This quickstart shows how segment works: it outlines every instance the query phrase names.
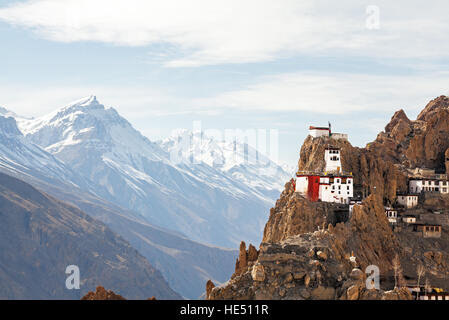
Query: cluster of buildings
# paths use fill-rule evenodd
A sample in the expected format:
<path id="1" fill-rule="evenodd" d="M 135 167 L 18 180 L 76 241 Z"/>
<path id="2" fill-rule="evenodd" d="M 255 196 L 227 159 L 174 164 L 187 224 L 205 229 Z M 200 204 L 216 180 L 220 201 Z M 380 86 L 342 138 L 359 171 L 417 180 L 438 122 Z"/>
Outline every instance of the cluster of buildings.
<path id="1" fill-rule="evenodd" d="M 324 170 L 319 172 L 303 171 L 298 171 L 296 175 L 295 184 L 295 191 L 305 196 L 311 201 L 322 201 L 348 205 L 350 214 L 354 205 L 361 203 L 361 200 L 354 199 L 354 178 L 351 172 L 344 172 L 341 163 L 341 149 L 330 144 L 325 148 L 324 159 Z M 430 192 L 449 193 L 449 181 L 445 175 L 436 175 L 431 178 L 427 177 L 418 177 L 409 179 L 409 192 L 405 194 L 398 194 L 397 199 L 398 208 L 402 210 L 415 208 L 418 204 L 419 196 L 422 192 Z M 385 213 L 388 220 L 393 227 L 400 225 L 412 226 L 414 231 L 420 233 L 424 238 L 437 237 L 441 237 L 442 226 L 437 224 L 419 223 L 415 215 L 399 214 L 396 208 L 385 207 Z M 309 135 L 315 138 L 322 137 L 329 137 L 336 140 L 341 139 L 348 140 L 347 134 L 337 133 L 332 133 L 330 122 L 328 127 L 321 127 L 309 126 Z"/>
<path id="2" fill-rule="evenodd" d="M 340 150 L 341 149 L 329 146 L 325 150 L 325 170 L 322 172 L 298 172 L 296 176 L 295 191 L 305 195 L 310 201 L 318 201 L 331 202 L 343 204 L 349 204 L 349 199 L 353 197 L 353 185 L 354 183 L 352 173 L 346 173 L 342 171 Z"/>
<path id="3" fill-rule="evenodd" d="M 314 138 L 327 137 L 331 139 L 324 152 L 324 170 L 317 172 L 298 171 L 295 180 L 295 191 L 306 197 L 311 201 L 322 201 L 348 205 L 350 216 L 354 206 L 362 203 L 362 199 L 354 199 L 354 178 L 351 172 L 344 172 L 342 168 L 342 156 L 340 148 L 332 146 L 332 140 L 348 140 L 348 134 L 332 133 L 330 122 L 328 127 L 309 126 L 309 135 Z M 435 218 L 441 213 L 436 210 L 431 218 L 427 213 L 419 214 L 424 212 L 418 208 L 420 194 L 431 192 L 445 194 L 449 194 L 449 180 L 447 175 L 438 175 L 427 169 L 417 169 L 408 182 L 408 192 L 404 194 L 398 194 L 396 203 L 394 207 L 385 207 L 385 214 L 394 231 L 401 230 L 405 228 L 424 238 L 441 238 L 442 224 L 428 222 L 442 221 Z M 427 288 L 414 286 L 409 288 L 415 299 L 424 300 L 449 300 L 449 293 L 437 288 Z"/>
<path id="4" fill-rule="evenodd" d="M 325 148 L 324 161 L 325 159 L 325 167 L 324 171 L 318 172 L 305 171 L 297 172 L 295 182 L 295 191 L 302 194 L 312 201 L 321 201 L 338 203 L 343 204 L 349 204 L 349 199 L 353 197 L 353 178 L 352 173 L 343 172 L 341 162 L 341 149 L 330 145 Z M 347 140 L 347 135 L 339 133 L 332 133 L 330 123 L 328 127 L 319 127 L 309 126 L 309 135 L 315 138 L 325 136 L 334 139 L 343 139 Z"/>

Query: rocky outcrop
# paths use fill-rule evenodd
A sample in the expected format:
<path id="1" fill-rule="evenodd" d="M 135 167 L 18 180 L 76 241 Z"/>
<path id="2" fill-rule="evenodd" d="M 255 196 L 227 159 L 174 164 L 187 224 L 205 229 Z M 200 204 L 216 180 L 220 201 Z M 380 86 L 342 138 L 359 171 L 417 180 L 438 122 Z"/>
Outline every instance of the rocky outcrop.
<path id="1" fill-rule="evenodd" d="M 408 291 L 400 290 L 396 292 L 386 292 L 374 289 L 368 290 L 365 285 L 366 275 L 359 269 L 354 269 L 349 259 L 342 258 L 334 249 L 335 242 L 339 242 L 338 235 L 329 230 L 320 230 L 313 233 L 304 233 L 276 243 L 262 243 L 260 247 L 260 253 L 256 263 L 248 266 L 246 270 L 233 278 L 225 285 L 213 288 L 207 298 L 214 300 L 227 300 L 254 299 L 258 300 L 273 299 L 322 300 L 336 299 L 345 300 L 394 299 L 412 299 Z"/>
<path id="2" fill-rule="evenodd" d="M 383 209 L 381 198 L 372 194 L 360 205 L 354 207 L 352 216 L 347 222 L 321 223 L 329 218 L 315 220 L 323 216 L 323 212 L 318 210 L 319 206 L 332 204 L 312 203 L 292 191 L 292 185 L 288 182 L 265 228 L 264 238 L 256 261 L 245 260 L 248 255 L 246 247 L 242 242 L 239 260 L 248 262 L 244 264 L 238 264 L 239 268 L 227 284 L 212 289 L 207 295 L 209 299 L 373 299 L 411 298 L 402 291 L 388 293 L 381 290 L 367 290 L 365 284 L 366 276 L 362 270 L 372 264 L 379 266 L 382 274 L 390 273 L 394 256 L 401 252 L 400 245 L 389 225 Z M 309 219 L 316 222 L 307 224 Z"/>
<path id="3" fill-rule="evenodd" d="M 406 168 L 412 169 L 418 167 L 424 167 L 439 170 L 446 170 L 445 164 L 446 160 L 445 154 L 449 146 L 449 98 L 445 96 L 441 96 L 431 101 L 418 116 L 417 120 L 413 121 L 408 120 L 402 110 L 396 113 L 386 127 L 384 132 L 380 133 L 375 141 L 370 145 L 370 149 L 378 154 L 383 153 L 385 158 Z"/>
<path id="4" fill-rule="evenodd" d="M 416 266 L 423 265 L 428 272 L 426 277 L 448 289 L 449 261 L 449 235 L 443 231 L 441 239 L 422 239 L 412 232 L 393 232 L 385 215 L 384 204 L 394 204 L 398 192 L 407 191 L 407 178 L 413 168 L 421 166 L 437 170 L 449 163 L 449 102 L 447 97 L 440 97 L 431 102 L 415 121 L 411 121 L 402 109 L 395 113 L 390 122 L 374 141 L 363 148 L 353 147 L 347 140 L 336 140 L 328 137 L 306 138 L 300 152 L 298 167 L 300 171 L 324 171 L 324 149 L 330 145 L 341 149 L 343 171 L 353 174 L 355 193 L 364 198 L 363 204 L 354 206 L 351 216 L 344 216 L 336 204 L 310 201 L 294 191 L 293 181 L 287 182 L 279 199 L 271 210 L 265 229 L 257 260 L 249 262 L 245 246 L 241 246 L 240 257 L 237 263 L 236 272 L 229 282 L 210 291 L 208 299 L 330 299 L 353 300 L 404 300 L 413 298 L 404 286 L 403 273 L 411 279 L 416 275 Z M 383 290 L 367 289 L 365 269 L 371 265 L 379 266 Z M 449 205 L 449 197 L 422 197 L 420 207 L 429 210 L 437 206 L 444 207 Z M 383 291 L 395 285 L 393 267 L 395 259 L 398 272 L 398 288 L 390 291 Z"/>
<path id="5" fill-rule="evenodd" d="M 327 227 L 328 224 L 335 224 L 341 221 L 346 221 L 347 217 L 347 208 L 341 213 L 338 205 L 322 202 L 311 202 L 299 194 L 294 192 L 293 180 L 285 184 L 285 188 L 280 197 L 277 201 L 275 207 L 271 209 L 269 219 L 265 227 L 264 232 L 263 242 L 276 242 L 284 240 L 293 235 L 315 231 L 319 228 Z"/>
<path id="6" fill-rule="evenodd" d="M 208 282 L 206 284 L 206 298 L 207 300 L 210 296 L 211 291 L 212 293 L 213 288 L 215 288 L 215 284 L 210 280 L 208 280 Z"/>
<path id="7" fill-rule="evenodd" d="M 98 286 L 95 292 L 89 291 L 86 295 L 81 298 L 81 300 L 126 300 L 126 299 L 110 290 L 107 290 L 101 286 Z"/>
<path id="8" fill-rule="evenodd" d="M 401 247 L 399 242 L 393 232 L 386 217 L 381 198 L 373 194 L 364 200 L 362 205 L 354 206 L 352 215 L 349 223 L 336 229 L 335 233 L 341 234 L 341 239 L 346 240 L 346 252 L 350 250 L 354 253 L 357 258 L 358 265 L 364 270 L 369 265 L 374 264 L 378 266 L 382 274 L 387 274 L 391 269 L 393 260 L 396 254 L 401 254 Z"/>
<path id="9" fill-rule="evenodd" d="M 425 108 L 421 111 L 416 120 L 425 121 L 430 117 L 434 116 L 439 110 L 444 109 L 448 109 L 449 107 L 449 97 L 443 95 L 437 98 L 436 98 L 428 103 Z"/>
<path id="10" fill-rule="evenodd" d="M 249 264 L 251 264 L 255 261 L 257 260 L 259 254 L 257 250 L 251 243 L 248 250 L 246 250 L 246 246 L 245 242 L 242 241 L 240 245 L 239 256 L 236 262 L 236 265 L 234 276 L 242 274 L 247 268 Z"/>

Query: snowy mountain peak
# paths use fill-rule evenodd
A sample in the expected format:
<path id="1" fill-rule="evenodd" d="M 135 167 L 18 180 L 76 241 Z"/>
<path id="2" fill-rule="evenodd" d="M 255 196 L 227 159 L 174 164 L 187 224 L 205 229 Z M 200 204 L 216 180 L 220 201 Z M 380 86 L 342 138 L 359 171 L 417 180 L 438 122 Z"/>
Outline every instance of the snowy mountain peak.
<path id="1" fill-rule="evenodd" d="M 156 145 L 143 136 L 125 119 L 112 107 L 106 107 L 97 100 L 96 96 L 90 96 L 71 103 L 45 116 L 29 121 L 23 121 L 18 125 L 27 138 L 43 147 L 53 154 L 61 156 L 62 160 L 68 160 L 63 157 L 62 153 L 67 154 L 69 149 L 76 153 L 82 149 L 89 150 L 90 155 L 95 155 L 127 163 L 133 162 L 137 156 L 144 156 L 150 159 L 156 159 L 165 158 L 165 153 Z"/>
<path id="2" fill-rule="evenodd" d="M 112 108 L 107 108 L 97 100 L 96 96 L 91 95 L 91 96 L 80 99 L 69 104 L 59 109 L 54 112 L 49 114 L 53 118 L 50 120 L 54 121 L 58 118 L 62 118 L 68 115 L 75 114 L 87 114 L 91 116 L 97 116 L 104 117 L 105 114 L 110 114 L 115 116 L 118 116 L 117 112 Z"/>
<path id="3" fill-rule="evenodd" d="M 104 106 L 99 103 L 96 96 L 95 95 L 91 95 L 89 96 L 88 96 L 72 102 L 68 104 L 62 108 L 60 109 L 69 109 L 75 107 L 86 107 Z"/>
<path id="4" fill-rule="evenodd" d="M 205 163 L 213 167 L 222 169 L 226 171 L 234 167 L 245 165 L 263 167 L 277 165 L 265 155 L 259 152 L 254 148 L 241 140 L 239 137 L 230 135 L 226 140 L 209 136 L 203 131 L 178 130 L 168 138 L 158 143 L 162 148 L 173 155 L 179 156 L 182 162 L 195 163 Z"/>
<path id="5" fill-rule="evenodd" d="M 203 132 L 198 131 L 194 132 L 186 130 L 180 130 L 175 134 L 164 140 L 159 142 L 160 147 L 170 154 L 170 159 L 193 167 L 204 164 L 214 168 L 233 178 L 233 179 L 258 190 L 276 190 L 275 194 L 283 189 L 284 183 L 289 180 L 290 174 L 268 157 L 246 143 L 239 140 L 238 137 L 228 137 L 228 140 L 223 140 L 208 136 Z"/>

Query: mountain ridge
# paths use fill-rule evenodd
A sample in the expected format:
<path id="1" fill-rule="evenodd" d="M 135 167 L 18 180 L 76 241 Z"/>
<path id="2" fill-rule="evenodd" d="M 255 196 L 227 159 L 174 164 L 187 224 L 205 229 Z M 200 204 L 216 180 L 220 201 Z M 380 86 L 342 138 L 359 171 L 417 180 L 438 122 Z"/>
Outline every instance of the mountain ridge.
<path id="1" fill-rule="evenodd" d="M 214 278 L 217 282 L 224 281 L 227 276 L 232 273 L 233 261 L 237 251 L 207 245 L 195 242 L 175 231 L 152 225 L 141 215 L 101 199 L 96 194 L 92 193 L 93 187 L 64 164 L 49 153 L 25 139 L 15 126 L 14 119 L 8 118 L 8 130 L 15 133 L 0 139 L 0 171 L 10 174 L 27 182 L 61 200 L 68 202 L 97 219 L 105 223 L 114 231 L 121 235 L 143 254 L 146 258 L 163 271 L 164 275 L 169 282 L 171 286 L 186 297 L 194 299 L 198 298 L 203 292 L 204 285 L 208 278 Z M 169 254 L 175 247 L 179 254 L 174 257 Z M 138 237 L 143 233 L 146 237 Z M 0 137 L 2 137 L 2 130 L 0 130 Z M 68 177 L 69 173 L 75 177 Z M 153 239 L 149 243 L 146 239 Z M 137 234 L 132 232 L 138 230 Z"/>
<path id="2" fill-rule="evenodd" d="M 134 299 L 143 299 L 149 296 L 157 295 L 162 299 L 180 299 L 180 296 L 171 289 L 157 270 L 127 242 L 99 221 L 95 220 L 78 209 L 45 194 L 25 182 L 4 174 L 0 172 L 0 226 L 1 248 L 0 252 L 1 278 L 0 298 L 5 299 L 78 299 L 101 283 Z M 80 270 L 81 290 L 67 290 L 65 286 L 65 268 L 70 265 L 77 265 Z"/>
<path id="3" fill-rule="evenodd" d="M 224 172 L 206 164 L 184 165 L 172 164 L 168 152 L 142 135 L 136 130 L 112 108 L 106 108 L 94 97 L 88 97 L 66 106 L 46 116 L 26 121 L 19 121 L 20 128 L 28 140 L 39 145 L 56 156 L 94 184 L 93 188 L 99 196 L 122 207 L 138 212 L 148 219 L 150 223 L 178 231 L 192 239 L 220 246 L 232 247 L 242 235 L 250 241 L 258 241 L 263 226 L 264 212 L 281 190 L 266 190 L 252 187 Z M 254 227 L 247 229 L 240 229 L 238 219 L 255 221 Z"/>

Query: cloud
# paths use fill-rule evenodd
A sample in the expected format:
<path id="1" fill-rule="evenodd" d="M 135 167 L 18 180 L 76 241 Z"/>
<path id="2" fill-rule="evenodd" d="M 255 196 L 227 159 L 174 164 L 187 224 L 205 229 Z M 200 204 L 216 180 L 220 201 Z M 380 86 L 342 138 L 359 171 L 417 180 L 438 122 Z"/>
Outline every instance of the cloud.
<path id="1" fill-rule="evenodd" d="M 50 86 L 16 86 L 4 84 L 0 86 L 0 105 L 22 116 L 40 116 L 52 111 L 84 96 L 96 95 L 101 103 L 118 109 L 123 115 L 132 119 L 142 119 L 155 117 L 216 116 L 231 112 L 235 114 L 250 112 L 255 118 L 270 122 L 270 115 L 274 112 L 305 112 L 342 115 L 358 112 L 391 112 L 401 108 L 413 116 L 432 99 L 441 95 L 449 95 L 449 74 L 436 72 L 411 75 L 378 75 L 347 73 L 317 72 L 295 72 L 259 77 L 241 88 L 227 91 L 211 96 L 205 96 L 200 94 L 185 96 L 177 94 L 171 90 L 159 87 L 139 86 Z"/>
<path id="2" fill-rule="evenodd" d="M 152 88 L 144 86 L 103 86 L 99 85 L 93 86 L 38 86 L 0 85 L 0 106 L 12 111 L 19 115 L 27 117 L 38 117 L 53 111 L 83 97 L 92 95 L 96 95 L 100 103 L 116 108 L 118 111 L 127 117 L 134 119 L 156 116 L 163 116 L 177 114 L 185 111 L 180 109 L 179 110 L 182 100 L 175 97 L 169 92 L 161 88 Z"/>
<path id="3" fill-rule="evenodd" d="M 225 92 L 211 98 L 198 99 L 197 105 L 204 107 L 213 107 L 225 109 L 231 108 L 240 110 L 255 111 L 299 111 L 334 114 L 347 114 L 358 111 L 387 111 L 402 108 L 414 111 L 419 109 L 432 99 L 440 95 L 449 95 L 449 75 L 437 73 L 414 75 L 379 75 L 340 73 L 298 73 L 281 74 L 274 76 L 264 77 L 242 89 Z"/>
<path id="4" fill-rule="evenodd" d="M 171 0 L 158 1 L 138 0 L 35 0 L 16 3 L 0 9 L 0 19 L 12 24 L 29 28 L 43 38 L 63 42 L 92 41 L 109 43 L 124 46 L 149 46 L 157 44 L 166 44 L 177 50 L 167 56 L 163 54 L 165 65 L 172 67 L 193 67 L 213 64 L 269 61 L 297 54 L 357 55 L 375 57 L 415 58 L 448 56 L 449 42 L 445 40 L 449 30 L 449 23 L 446 17 L 449 6 L 446 0 L 434 0 L 431 5 L 422 0 L 375 1 L 379 8 L 379 29 L 371 30 L 365 27 L 369 17 L 366 11 L 368 3 L 358 0 L 342 0 L 337 2 L 329 0 L 244 0 L 191 0 L 187 1 Z"/>

